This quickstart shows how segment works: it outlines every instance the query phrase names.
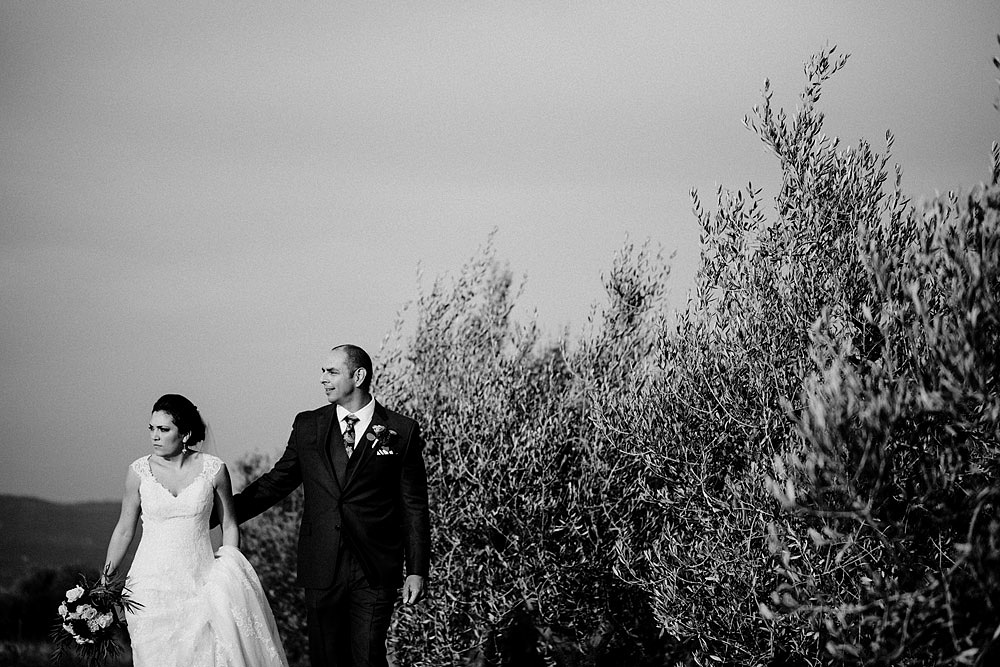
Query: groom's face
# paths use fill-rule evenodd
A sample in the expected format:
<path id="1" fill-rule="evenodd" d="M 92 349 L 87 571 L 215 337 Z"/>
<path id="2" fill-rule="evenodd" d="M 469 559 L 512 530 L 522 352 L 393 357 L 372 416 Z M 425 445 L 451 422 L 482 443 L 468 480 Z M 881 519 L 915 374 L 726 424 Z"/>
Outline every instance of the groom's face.
<path id="1" fill-rule="evenodd" d="M 321 383 L 325 390 L 328 402 L 336 404 L 345 401 L 357 390 L 356 383 L 356 373 L 351 370 L 345 351 L 337 349 L 330 352 L 322 368 L 322 376 Z"/>

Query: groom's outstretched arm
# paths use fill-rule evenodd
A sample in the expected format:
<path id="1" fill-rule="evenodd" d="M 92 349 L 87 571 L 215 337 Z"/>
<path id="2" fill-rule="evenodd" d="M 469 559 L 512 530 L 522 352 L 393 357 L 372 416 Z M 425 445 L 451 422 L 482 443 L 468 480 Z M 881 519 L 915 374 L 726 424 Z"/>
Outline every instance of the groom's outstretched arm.
<path id="1" fill-rule="evenodd" d="M 288 443 L 282 455 L 269 471 L 250 484 L 242 491 L 234 496 L 235 517 L 238 523 L 242 523 L 262 513 L 284 498 L 301 484 L 302 479 L 298 449 L 298 439 L 297 434 L 301 432 L 301 424 L 307 413 L 300 413 L 295 419 Z"/>

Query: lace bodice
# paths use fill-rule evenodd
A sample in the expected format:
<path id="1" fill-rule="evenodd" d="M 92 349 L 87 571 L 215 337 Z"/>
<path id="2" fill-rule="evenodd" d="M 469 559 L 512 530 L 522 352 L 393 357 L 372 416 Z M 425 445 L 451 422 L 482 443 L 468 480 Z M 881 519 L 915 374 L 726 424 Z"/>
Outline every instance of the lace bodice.
<path id="1" fill-rule="evenodd" d="M 161 572 L 166 567 L 172 574 L 187 579 L 214 559 L 209 531 L 209 520 L 214 500 L 213 480 L 223 464 L 222 459 L 203 453 L 201 457 L 203 466 L 196 478 L 175 496 L 158 481 L 152 472 L 148 456 L 136 460 L 130 465 L 140 478 L 139 488 L 143 537 L 132 568 L 133 575 L 143 571 L 149 566 Z M 157 555 L 148 559 L 145 552 Z"/>
<path id="2" fill-rule="evenodd" d="M 211 511 L 213 496 L 213 481 L 218 472 L 224 464 L 218 457 L 201 453 L 202 469 L 191 483 L 179 491 L 176 496 L 163 486 L 152 473 L 149 456 L 142 457 L 134 461 L 130 467 L 140 478 L 140 495 L 144 519 L 148 517 L 155 520 L 164 519 L 174 516 L 192 516 L 202 514 L 208 504 L 207 511 Z M 209 493 L 205 494 L 205 485 Z M 170 498 L 163 499 L 163 494 Z"/>

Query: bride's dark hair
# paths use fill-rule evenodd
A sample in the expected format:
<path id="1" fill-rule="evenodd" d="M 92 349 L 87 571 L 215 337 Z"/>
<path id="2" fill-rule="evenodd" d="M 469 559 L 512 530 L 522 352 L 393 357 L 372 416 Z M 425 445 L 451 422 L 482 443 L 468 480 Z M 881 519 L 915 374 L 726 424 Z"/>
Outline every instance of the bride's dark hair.
<path id="1" fill-rule="evenodd" d="M 206 435 L 206 426 L 196 406 L 187 398 L 178 394 L 167 394 L 160 397 L 153 405 L 152 412 L 163 412 L 169 415 L 181 434 L 190 434 L 187 445 L 192 446 L 204 440 Z"/>

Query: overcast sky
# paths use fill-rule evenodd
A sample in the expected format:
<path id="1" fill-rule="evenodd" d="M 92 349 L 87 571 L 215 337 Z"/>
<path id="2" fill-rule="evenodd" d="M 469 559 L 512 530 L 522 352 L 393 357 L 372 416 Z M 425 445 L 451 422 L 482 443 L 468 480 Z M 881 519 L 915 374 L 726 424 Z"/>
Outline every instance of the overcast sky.
<path id="1" fill-rule="evenodd" d="M 802 62 L 827 43 L 852 55 L 847 67 L 826 87 L 827 130 L 849 145 L 864 137 L 880 148 L 890 128 L 907 190 L 914 198 L 987 179 L 991 141 L 1000 138 L 994 67 L 1000 19 L 995 0 L 976 2 L 512 2 L 160 3 L 44 2 L 0 2 L 0 492 L 62 501 L 119 499 L 127 464 L 150 450 L 145 430 L 151 404 L 163 392 L 183 392 L 201 407 L 215 434 L 220 455 L 231 462 L 249 451 L 275 452 L 284 444 L 295 412 L 324 404 L 317 368 L 329 346 L 353 340 L 375 353 L 401 308 L 438 274 L 457 271 L 495 229 L 497 254 L 528 280 L 522 302 L 552 333 L 581 331 L 615 253 L 627 237 L 675 252 L 674 297 L 679 304 L 691 282 L 699 235 L 687 192 L 695 186 L 710 205 L 717 185 L 763 184 L 772 198 L 778 174 L 775 162 L 742 123 L 770 77 L 779 103 L 793 108 L 803 84 Z"/>

